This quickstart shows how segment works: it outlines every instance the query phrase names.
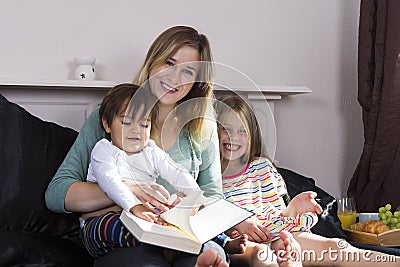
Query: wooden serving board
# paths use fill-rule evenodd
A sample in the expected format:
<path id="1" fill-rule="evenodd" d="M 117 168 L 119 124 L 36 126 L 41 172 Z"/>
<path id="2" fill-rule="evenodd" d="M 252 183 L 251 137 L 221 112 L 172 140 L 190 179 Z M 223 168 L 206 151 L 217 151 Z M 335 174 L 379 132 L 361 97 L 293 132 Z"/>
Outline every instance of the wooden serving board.
<path id="1" fill-rule="evenodd" d="M 349 241 L 352 241 L 362 243 L 389 247 L 400 246 L 400 229 L 390 230 L 380 234 L 375 234 L 364 232 L 347 229 L 344 229 Z"/>

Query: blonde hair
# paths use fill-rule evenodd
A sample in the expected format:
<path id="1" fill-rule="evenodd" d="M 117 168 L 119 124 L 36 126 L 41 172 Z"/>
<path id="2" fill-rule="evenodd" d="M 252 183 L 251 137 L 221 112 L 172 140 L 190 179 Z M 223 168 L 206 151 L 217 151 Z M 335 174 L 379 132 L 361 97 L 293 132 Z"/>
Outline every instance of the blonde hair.
<path id="1" fill-rule="evenodd" d="M 227 113 L 233 111 L 238 114 L 245 128 L 248 135 L 249 143 L 249 149 L 247 153 L 243 155 L 241 159 L 244 164 L 250 161 L 255 158 L 262 156 L 263 152 L 263 145 L 261 132 L 258 121 L 256 117 L 253 109 L 250 104 L 241 97 L 235 94 L 233 95 L 226 96 L 217 101 L 217 105 L 218 123 L 222 120 Z M 217 126 L 221 127 L 220 122 Z"/>
<path id="2" fill-rule="evenodd" d="M 183 115 L 188 118 L 195 118 L 188 122 L 186 126 L 191 133 L 198 137 L 200 137 L 205 115 L 209 107 L 208 100 L 213 98 L 213 88 L 212 84 L 213 76 L 212 57 L 210 45 L 207 37 L 189 26 L 174 26 L 164 31 L 157 37 L 148 50 L 144 63 L 140 69 L 133 83 L 146 87 L 150 72 L 154 68 L 164 64 L 181 48 L 185 46 L 191 47 L 197 50 L 199 54 L 200 68 L 192 88 L 186 96 L 176 104 L 179 104 L 187 100 L 196 99 L 193 104 L 183 106 L 181 110 L 177 113 L 179 117 Z"/>

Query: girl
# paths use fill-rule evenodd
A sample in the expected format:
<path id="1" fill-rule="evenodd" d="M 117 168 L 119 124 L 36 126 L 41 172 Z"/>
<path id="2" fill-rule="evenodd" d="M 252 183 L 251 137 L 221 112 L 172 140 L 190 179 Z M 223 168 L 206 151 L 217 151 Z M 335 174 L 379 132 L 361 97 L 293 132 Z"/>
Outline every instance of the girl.
<path id="1" fill-rule="evenodd" d="M 316 194 L 312 192 L 304 192 L 294 197 L 286 207 L 282 197 L 286 194 L 286 188 L 282 178 L 273 165 L 267 158 L 261 157 L 262 142 L 259 125 L 252 109 L 248 103 L 238 96 L 228 96 L 219 102 L 217 108 L 218 115 L 221 164 L 223 175 L 223 188 L 225 197 L 230 201 L 254 212 L 255 214 L 250 222 L 246 221 L 235 227 L 239 233 L 254 236 L 254 232 L 245 229 L 255 229 L 247 226 L 256 224 L 256 228 L 261 228 L 270 232 L 271 236 L 256 240 L 267 242 L 272 241 L 271 247 L 275 252 L 281 245 L 281 241 L 276 235 L 284 229 L 291 231 L 303 250 L 309 250 L 315 252 L 321 262 L 315 262 L 310 257 L 302 259 L 304 265 L 317 265 L 358 266 L 362 263 L 371 266 L 380 266 L 378 262 L 370 261 L 364 257 L 360 256 L 360 261 L 346 261 L 343 257 L 335 260 L 323 255 L 329 251 L 336 250 L 338 254 L 367 253 L 348 244 L 344 245 L 339 239 L 327 238 L 313 234 L 309 231 L 317 221 L 316 213 L 321 213 L 322 209 L 315 201 Z M 257 249 L 253 249 L 254 245 L 249 241 L 249 246 L 243 255 L 231 255 L 232 263 L 237 259 L 245 259 L 252 266 L 265 266 L 260 263 L 255 256 Z M 396 266 L 396 263 L 385 263 L 385 266 Z M 382 253 L 370 252 L 375 256 L 382 256 Z M 294 265 L 302 263 L 293 261 Z"/>

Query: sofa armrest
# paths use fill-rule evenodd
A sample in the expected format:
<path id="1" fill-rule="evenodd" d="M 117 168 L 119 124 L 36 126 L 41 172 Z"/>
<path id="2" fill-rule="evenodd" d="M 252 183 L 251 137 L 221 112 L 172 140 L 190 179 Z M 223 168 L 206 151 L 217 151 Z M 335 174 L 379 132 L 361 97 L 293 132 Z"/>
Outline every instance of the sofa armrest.
<path id="1" fill-rule="evenodd" d="M 0 213 L 7 216 L 0 216 L 0 230 L 9 230 L 46 233 L 57 236 L 61 236 L 79 230 L 78 214 L 58 214 L 47 209 L 44 198 L 45 191 L 49 183 L 68 151 L 77 136 L 77 132 L 50 122 L 46 122 L 34 116 L 18 105 L 10 102 L 0 94 L 0 207 Z"/>
<path id="2" fill-rule="evenodd" d="M 318 215 L 318 222 L 311 230 L 311 232 L 327 237 L 334 237 L 346 239 L 346 235 L 342 229 L 340 221 L 337 215 L 337 206 L 336 199 L 328 193 L 322 189 L 315 185 L 314 179 L 306 177 L 300 174 L 288 169 L 282 168 L 277 168 L 278 171 L 282 176 L 285 181 L 287 187 L 288 193 L 291 198 L 300 193 L 306 191 L 313 191 L 317 193 L 317 201 L 323 209 L 323 213 L 320 215 Z"/>

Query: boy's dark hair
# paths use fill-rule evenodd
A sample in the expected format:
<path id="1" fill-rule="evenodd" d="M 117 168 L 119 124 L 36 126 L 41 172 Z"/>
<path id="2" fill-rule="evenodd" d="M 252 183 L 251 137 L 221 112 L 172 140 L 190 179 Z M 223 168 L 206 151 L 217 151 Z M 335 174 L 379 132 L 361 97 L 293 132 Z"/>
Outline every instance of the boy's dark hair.
<path id="1" fill-rule="evenodd" d="M 153 122 L 156 117 L 158 112 L 157 104 L 157 98 L 147 89 L 138 86 L 131 83 L 123 83 L 116 86 L 109 90 L 105 97 L 104 97 L 99 110 L 100 124 L 102 125 L 103 118 L 110 127 L 114 118 L 114 117 L 119 115 L 122 110 L 126 109 L 125 114 L 129 114 L 134 119 L 137 115 L 141 119 L 150 117 Z M 141 114 L 137 113 L 142 106 Z"/>

